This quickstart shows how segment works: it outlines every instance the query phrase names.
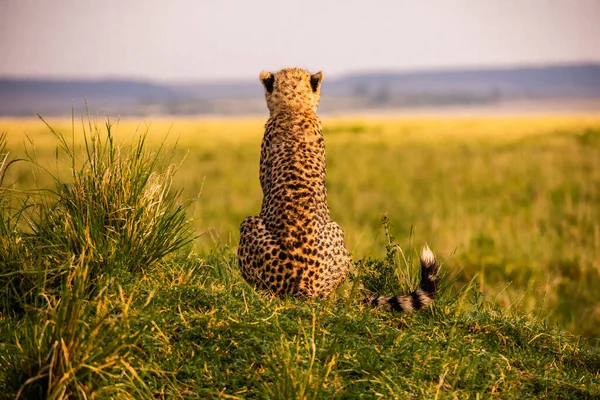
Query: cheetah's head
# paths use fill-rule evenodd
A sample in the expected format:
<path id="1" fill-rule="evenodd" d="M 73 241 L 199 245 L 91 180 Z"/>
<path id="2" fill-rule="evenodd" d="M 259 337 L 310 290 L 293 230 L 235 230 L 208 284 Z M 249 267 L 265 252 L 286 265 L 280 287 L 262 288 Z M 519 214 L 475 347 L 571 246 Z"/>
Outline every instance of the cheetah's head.
<path id="1" fill-rule="evenodd" d="M 323 72 L 318 72 L 312 75 L 303 69 L 295 68 L 288 68 L 275 73 L 264 71 L 260 72 L 260 79 L 265 89 L 265 94 L 267 105 L 271 113 L 277 110 L 300 111 L 316 111 L 320 98 L 320 90 L 323 77 Z"/>

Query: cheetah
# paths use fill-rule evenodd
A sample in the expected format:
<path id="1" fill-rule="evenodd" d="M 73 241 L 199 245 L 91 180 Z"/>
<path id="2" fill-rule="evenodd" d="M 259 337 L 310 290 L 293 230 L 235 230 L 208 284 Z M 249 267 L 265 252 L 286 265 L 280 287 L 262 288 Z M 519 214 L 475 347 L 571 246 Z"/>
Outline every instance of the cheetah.
<path id="1" fill-rule="evenodd" d="M 323 72 L 312 74 L 302 69 L 288 68 L 275 73 L 263 71 L 259 75 L 264 88 L 267 106 L 270 112 L 261 146 L 259 174 L 263 197 L 260 215 L 247 217 L 241 224 L 238 257 L 241 274 L 246 281 L 260 289 L 266 289 L 279 296 L 288 295 L 303 298 L 326 298 L 345 281 L 352 261 L 344 241 L 344 233 L 338 224 L 331 219 L 325 182 L 326 166 L 324 139 L 321 123 L 316 113 L 319 102 Z M 409 295 L 388 297 L 376 296 L 365 299 L 372 307 L 401 311 L 417 310 L 431 303 L 435 295 L 438 279 L 438 266 L 433 252 L 425 245 L 420 257 L 422 275 L 419 289 Z"/>

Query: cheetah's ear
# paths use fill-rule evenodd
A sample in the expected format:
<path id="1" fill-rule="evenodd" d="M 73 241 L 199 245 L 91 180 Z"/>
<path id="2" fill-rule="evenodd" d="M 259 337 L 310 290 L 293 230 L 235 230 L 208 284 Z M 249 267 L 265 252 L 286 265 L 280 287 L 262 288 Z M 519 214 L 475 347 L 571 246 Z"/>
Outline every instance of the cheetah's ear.
<path id="1" fill-rule="evenodd" d="M 270 72 L 266 71 L 262 71 L 260 74 L 260 79 L 264 86 L 267 92 L 270 93 L 273 91 L 274 79 L 274 74 Z"/>
<path id="2" fill-rule="evenodd" d="M 320 71 L 316 73 L 312 75 L 311 74 L 310 82 L 313 92 L 317 92 L 321 84 L 323 77 L 323 73 L 324 72 Z"/>

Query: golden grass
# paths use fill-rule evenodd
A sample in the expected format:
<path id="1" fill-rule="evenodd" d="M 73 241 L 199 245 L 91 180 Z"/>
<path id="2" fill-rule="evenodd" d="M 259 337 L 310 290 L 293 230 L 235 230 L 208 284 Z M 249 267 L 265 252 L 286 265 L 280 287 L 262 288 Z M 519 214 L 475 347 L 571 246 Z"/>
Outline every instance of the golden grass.
<path id="1" fill-rule="evenodd" d="M 379 139 L 390 139 L 405 141 L 426 141 L 430 140 L 476 138 L 513 139 L 542 134 L 552 131 L 577 131 L 600 124 L 600 114 L 578 115 L 565 114 L 544 116 L 485 116 L 467 117 L 461 116 L 425 117 L 403 116 L 369 115 L 358 117 L 325 116 L 321 118 L 325 127 L 330 127 L 339 132 L 344 132 L 344 128 L 360 126 Z M 148 131 L 148 139 L 158 142 L 179 140 L 181 148 L 190 143 L 207 142 L 212 145 L 215 141 L 229 143 L 258 140 L 262 137 L 263 129 L 267 117 L 209 118 L 151 117 L 142 119 L 123 118 L 113 120 L 116 124 L 114 132 L 116 137 L 126 139 L 133 134 Z M 42 147 L 55 145 L 55 140 L 47 127 L 39 118 L 0 118 L 0 132 L 8 133 L 8 147 L 18 147 L 26 134 Z M 73 121 L 65 118 L 49 118 L 45 121 L 56 130 L 70 133 L 74 127 L 74 137 L 80 140 L 83 128 L 87 128 L 88 121 L 82 122 L 80 117 Z M 104 124 L 105 120 L 100 116 L 97 123 Z"/>

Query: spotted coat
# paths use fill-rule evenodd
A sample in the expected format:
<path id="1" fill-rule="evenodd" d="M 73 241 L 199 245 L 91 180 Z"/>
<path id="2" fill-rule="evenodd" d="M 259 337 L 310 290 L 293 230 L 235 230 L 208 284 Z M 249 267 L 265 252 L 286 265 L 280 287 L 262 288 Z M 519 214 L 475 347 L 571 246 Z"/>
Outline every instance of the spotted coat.
<path id="1" fill-rule="evenodd" d="M 291 294 L 300 297 L 327 297 L 346 279 L 351 261 L 350 255 L 345 246 L 343 231 L 331 218 L 327 200 L 325 147 L 321 123 L 316 114 L 320 96 L 323 73 L 310 74 L 302 69 L 290 68 L 274 73 L 264 71 L 259 75 L 265 89 L 265 98 L 270 112 L 261 146 L 260 169 L 260 183 L 264 194 L 259 216 L 247 217 L 241 224 L 238 258 L 242 276 L 250 283 L 261 289 L 266 289 L 277 295 Z M 367 299 L 373 306 L 401 310 L 417 309 L 431 302 L 437 281 L 437 268 L 433 253 L 427 248 L 428 253 L 423 252 L 421 260 L 423 276 L 421 288 L 408 296 L 376 297 Z"/>

